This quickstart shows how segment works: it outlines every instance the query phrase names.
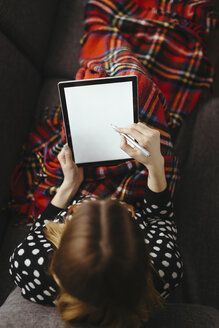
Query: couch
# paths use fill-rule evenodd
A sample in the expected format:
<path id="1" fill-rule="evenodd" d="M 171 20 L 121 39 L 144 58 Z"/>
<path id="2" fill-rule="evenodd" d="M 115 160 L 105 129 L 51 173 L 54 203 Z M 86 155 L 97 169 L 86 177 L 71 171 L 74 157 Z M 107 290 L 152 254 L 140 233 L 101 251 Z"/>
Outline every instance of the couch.
<path id="1" fill-rule="evenodd" d="M 0 0 L 0 71 L 1 77 L 0 81 L 1 103 L 0 120 L 1 124 L 0 135 L 2 142 L 0 198 L 0 305 L 0 327 L 64 327 L 53 308 L 32 304 L 21 297 L 19 288 L 15 287 L 8 273 L 8 259 L 14 248 L 25 236 L 30 227 L 24 225 L 14 228 L 8 207 L 10 196 L 9 180 L 11 172 L 19 159 L 23 144 L 34 122 L 34 117 L 40 117 L 43 112 L 50 111 L 59 104 L 57 85 L 58 81 L 73 79 L 78 68 L 77 56 L 80 49 L 79 41 L 83 33 L 83 10 L 87 0 Z M 163 311 L 156 315 L 145 327 L 163 328 L 180 327 L 186 328 L 195 327 L 208 328 L 219 327 L 218 297 L 219 293 L 218 233 L 219 229 L 219 165 L 218 129 L 219 123 L 219 67 L 218 63 L 219 51 L 218 42 L 219 32 L 217 29 L 211 38 L 210 55 L 216 71 L 214 87 L 209 96 L 184 123 L 176 140 L 175 149 L 182 161 L 182 180 L 175 198 L 175 206 L 180 246 L 184 260 L 184 278 L 180 287 L 172 293 Z"/>

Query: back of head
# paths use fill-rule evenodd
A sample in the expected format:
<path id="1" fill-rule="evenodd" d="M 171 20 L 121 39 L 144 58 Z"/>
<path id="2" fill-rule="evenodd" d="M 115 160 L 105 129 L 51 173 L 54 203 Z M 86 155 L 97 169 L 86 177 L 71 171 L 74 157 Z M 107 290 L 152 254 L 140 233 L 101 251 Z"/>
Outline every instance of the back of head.
<path id="1" fill-rule="evenodd" d="M 126 208 L 117 201 L 106 198 L 106 200 L 84 202 L 81 206 L 74 211 L 71 220 L 67 220 L 60 242 L 59 247 L 55 253 L 52 262 L 51 269 L 60 282 L 62 292 L 58 302 L 58 307 L 63 319 L 72 322 L 84 322 L 109 327 L 133 327 L 134 323 L 136 328 L 142 320 L 146 320 L 152 307 L 159 303 L 159 298 L 155 291 L 151 280 L 149 258 L 141 231 L 129 214 Z"/>

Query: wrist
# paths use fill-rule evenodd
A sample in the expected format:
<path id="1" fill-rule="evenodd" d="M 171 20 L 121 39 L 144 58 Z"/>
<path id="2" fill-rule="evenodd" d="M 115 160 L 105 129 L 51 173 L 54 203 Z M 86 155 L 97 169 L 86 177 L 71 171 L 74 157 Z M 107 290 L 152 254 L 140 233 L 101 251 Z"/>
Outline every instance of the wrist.
<path id="1" fill-rule="evenodd" d="M 158 158 L 155 159 L 153 163 L 150 163 L 146 165 L 145 166 L 150 174 L 156 175 L 157 174 L 164 171 L 164 167 L 165 163 L 164 157 L 162 155 Z"/>
<path id="2" fill-rule="evenodd" d="M 148 168 L 148 182 L 147 184 L 149 188 L 150 189 L 155 192 L 161 192 L 166 189 L 167 185 L 166 176 L 165 176 L 164 157 L 163 160 L 150 167 L 146 167 Z"/>
<path id="3" fill-rule="evenodd" d="M 75 184 L 71 182 L 71 183 L 64 181 L 63 182 L 60 187 L 59 189 L 59 193 L 63 195 L 63 197 L 68 198 L 73 198 L 76 193 L 78 189 L 78 188 Z"/>
<path id="4" fill-rule="evenodd" d="M 60 185 L 60 189 L 62 189 L 62 190 L 67 192 L 70 193 L 75 189 L 74 184 L 74 183 L 66 181 L 67 180 L 63 180 L 62 184 Z"/>
<path id="5" fill-rule="evenodd" d="M 56 194 L 52 200 L 51 203 L 57 207 L 62 208 L 66 208 L 71 202 L 74 196 L 77 191 L 73 186 L 72 184 L 69 184 L 65 182 L 64 181 L 58 189 Z"/>

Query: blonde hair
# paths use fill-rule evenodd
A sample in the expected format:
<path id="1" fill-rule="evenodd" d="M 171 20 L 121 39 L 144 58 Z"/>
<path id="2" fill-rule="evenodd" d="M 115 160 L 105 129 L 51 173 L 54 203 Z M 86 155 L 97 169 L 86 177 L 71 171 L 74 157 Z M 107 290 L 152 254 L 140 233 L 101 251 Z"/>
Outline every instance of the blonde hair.
<path id="1" fill-rule="evenodd" d="M 49 222 L 46 226 L 45 235 L 57 248 L 51 261 L 50 272 L 56 275 L 60 282 L 60 292 L 56 305 L 62 320 L 71 324 L 80 323 L 92 324 L 97 326 L 109 328 L 137 328 L 144 322 L 148 321 L 150 314 L 162 307 L 161 297 L 153 285 L 149 256 L 140 231 L 133 220 L 131 220 L 127 210 L 117 201 L 107 200 L 84 202 L 79 208 L 71 207 L 64 223 Z M 71 221 L 67 218 L 72 215 Z"/>

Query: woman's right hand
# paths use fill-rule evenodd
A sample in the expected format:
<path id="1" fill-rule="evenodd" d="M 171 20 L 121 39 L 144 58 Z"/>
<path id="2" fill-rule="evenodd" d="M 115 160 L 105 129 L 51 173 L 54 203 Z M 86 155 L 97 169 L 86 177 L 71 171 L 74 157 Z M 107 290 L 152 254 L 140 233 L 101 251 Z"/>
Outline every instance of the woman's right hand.
<path id="1" fill-rule="evenodd" d="M 144 148 L 149 151 L 150 155 L 149 157 L 145 156 L 140 150 L 129 145 L 123 136 L 120 147 L 124 151 L 131 157 L 135 159 L 139 162 L 146 166 L 148 170 L 155 168 L 159 166 L 163 166 L 164 162 L 164 159 L 161 153 L 160 146 L 160 134 L 158 130 L 150 128 L 144 124 L 139 122 L 124 128 L 118 128 L 117 131 L 127 134 L 131 136 L 136 140 L 137 140 L 138 144 Z"/>
<path id="2" fill-rule="evenodd" d="M 160 134 L 158 130 L 150 128 L 144 124 L 139 122 L 124 128 L 118 128 L 117 131 L 127 134 L 133 137 L 137 141 L 139 145 L 146 149 L 150 153 L 149 157 L 145 156 L 139 149 L 133 147 L 128 144 L 125 137 L 122 137 L 121 146 L 120 144 L 121 149 L 127 153 L 128 155 L 144 165 L 148 170 L 148 186 L 152 191 L 157 192 L 161 192 L 166 188 L 167 184 L 165 175 L 164 164 L 164 158 L 161 153 L 160 144 Z"/>

